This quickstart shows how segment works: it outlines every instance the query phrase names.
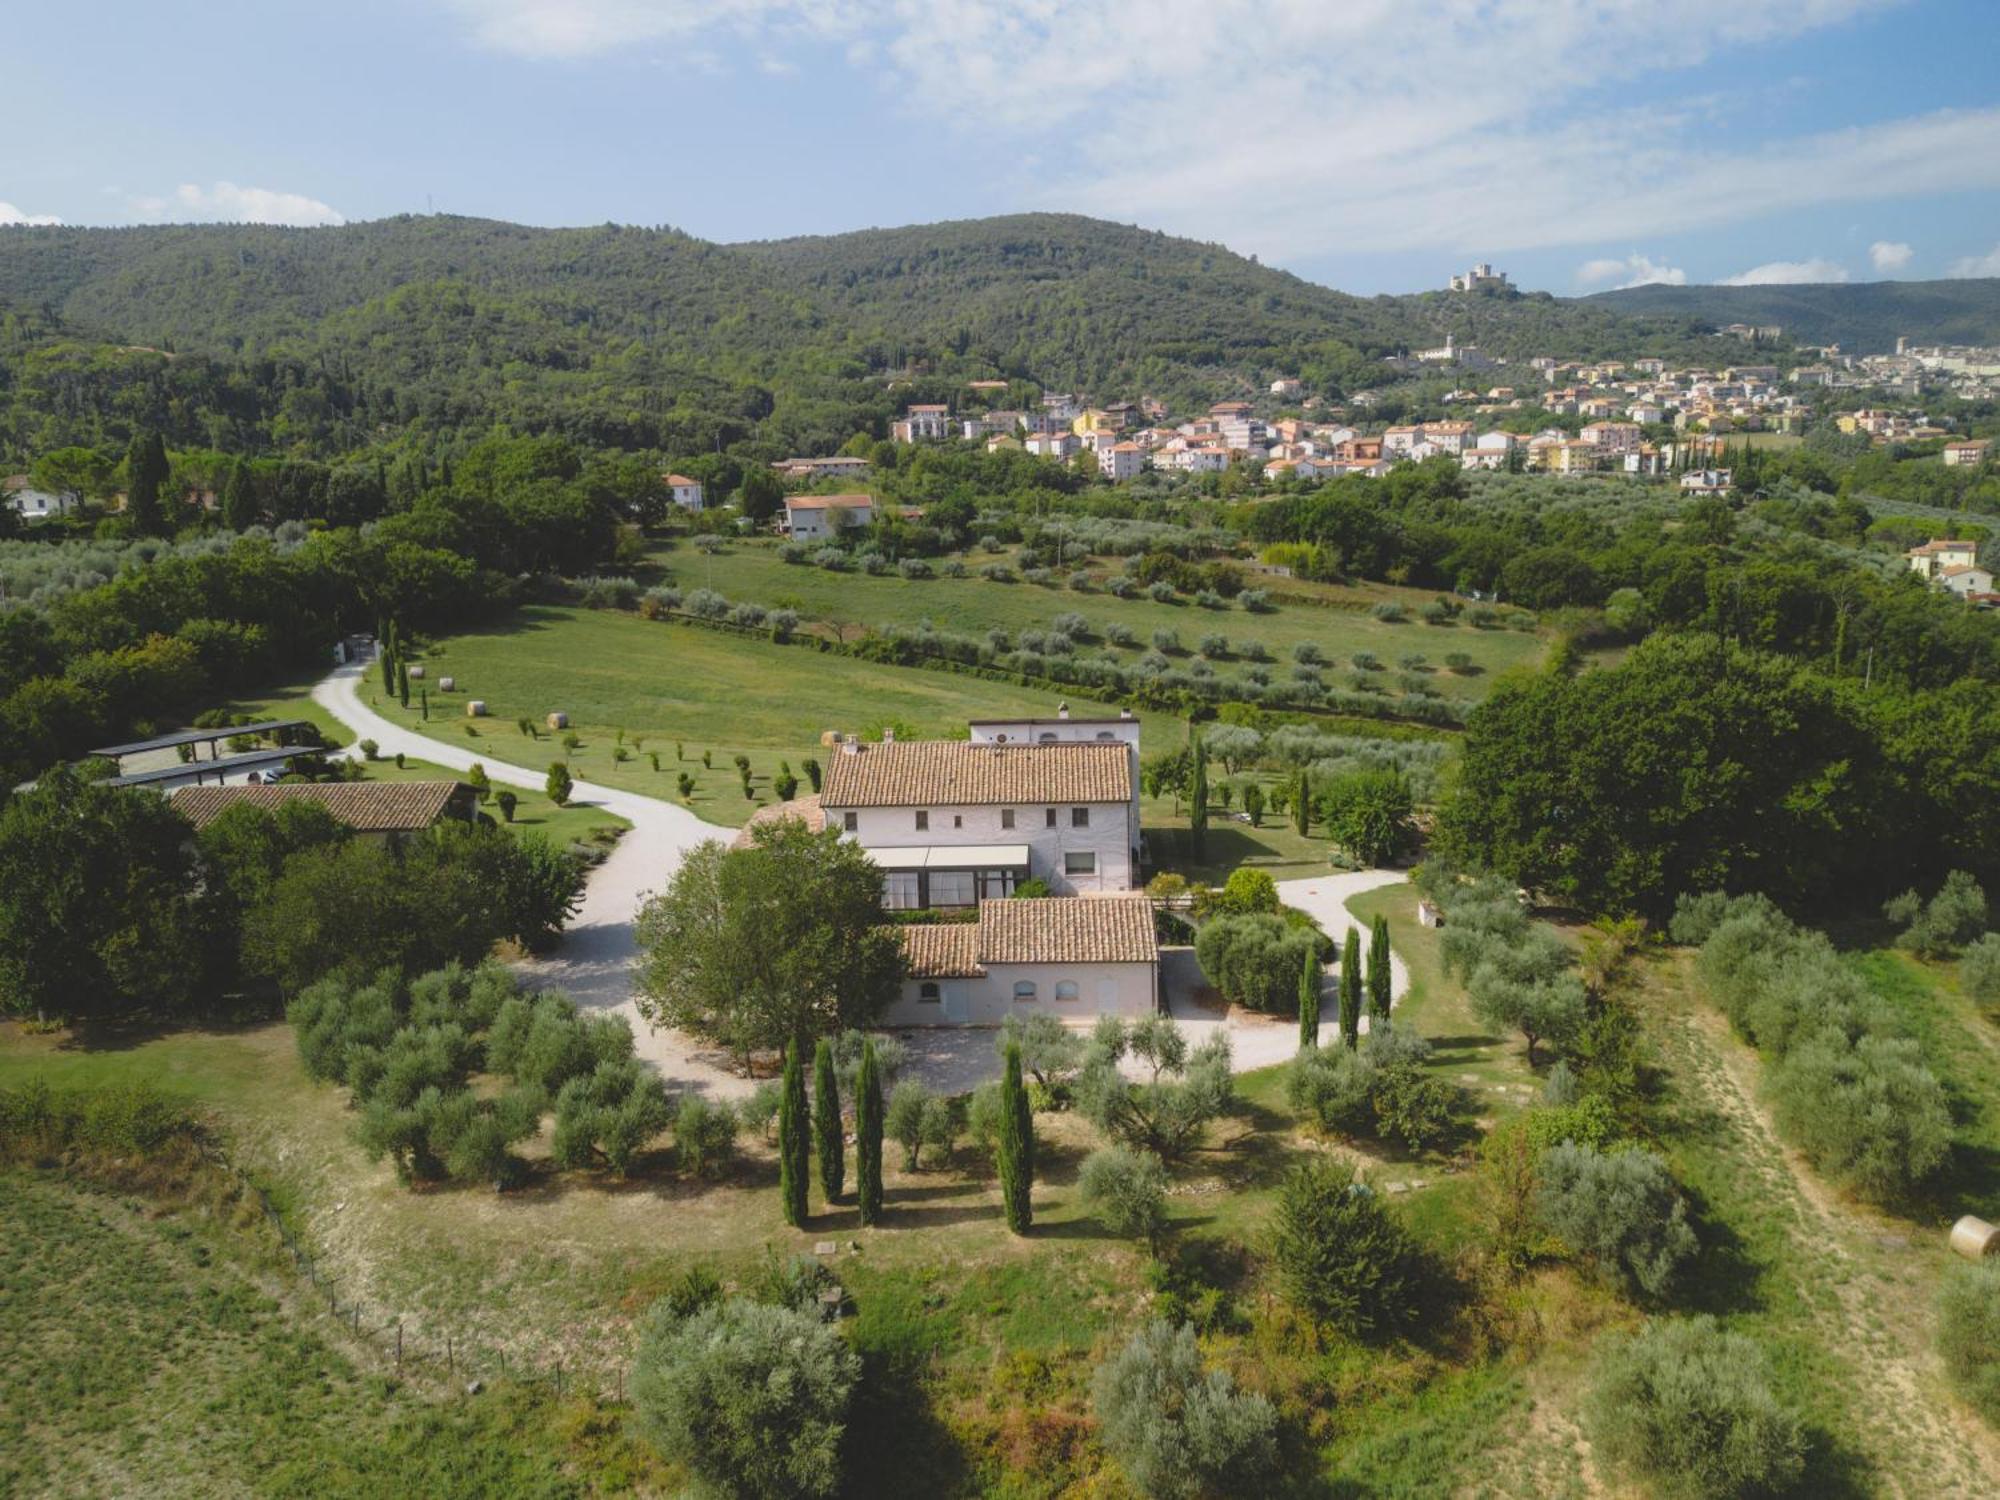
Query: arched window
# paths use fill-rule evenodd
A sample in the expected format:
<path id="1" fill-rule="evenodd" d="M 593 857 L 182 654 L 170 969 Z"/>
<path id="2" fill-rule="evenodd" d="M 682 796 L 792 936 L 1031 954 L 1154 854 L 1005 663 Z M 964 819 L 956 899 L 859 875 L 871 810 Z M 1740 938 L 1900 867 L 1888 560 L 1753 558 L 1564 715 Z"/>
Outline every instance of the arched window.
<path id="1" fill-rule="evenodd" d="M 1079 985 L 1073 981 L 1058 981 L 1055 986 L 1055 1001 L 1060 1002 L 1072 1002 L 1079 999 Z"/>
<path id="2" fill-rule="evenodd" d="M 1034 982 L 1025 980 L 1014 983 L 1014 998 L 1016 1002 L 1034 1002 L 1037 997 L 1037 990 Z"/>

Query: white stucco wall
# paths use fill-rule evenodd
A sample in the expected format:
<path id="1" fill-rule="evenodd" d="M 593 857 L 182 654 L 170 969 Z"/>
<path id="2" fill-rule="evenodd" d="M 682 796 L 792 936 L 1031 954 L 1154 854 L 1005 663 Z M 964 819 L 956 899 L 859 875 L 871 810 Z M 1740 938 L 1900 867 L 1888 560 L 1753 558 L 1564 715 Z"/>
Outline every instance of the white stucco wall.
<path id="1" fill-rule="evenodd" d="M 1025 844 L 1030 850 L 1030 877 L 1045 879 L 1054 895 L 1076 895 L 1126 891 L 1134 887 L 1136 872 L 1133 855 L 1139 836 L 1136 808 L 1126 803 L 1088 803 L 1089 827 L 1076 829 L 1071 822 L 1072 804 L 1056 804 L 1056 827 L 1047 827 L 1047 804 L 1016 805 L 1013 829 L 1003 827 L 1002 807 L 992 805 L 928 807 L 928 830 L 916 828 L 915 807 L 854 809 L 857 829 L 844 835 L 871 849 L 927 846 Z M 1064 854 L 1070 851 L 1090 851 L 1098 856 L 1095 876 L 1064 874 Z M 845 809 L 825 806 L 828 827 L 843 830 Z"/>
<path id="2" fill-rule="evenodd" d="M 963 1025 L 998 1026 L 1007 1015 L 1044 1011 L 1068 1020 L 1092 1021 L 1104 1013 L 1136 1018 L 1153 1013 L 1157 1002 L 1157 966 L 1153 964 L 1079 964 L 1063 965 L 988 965 L 985 977 L 939 980 L 941 1001 L 924 1003 L 919 998 L 922 980 L 906 980 L 901 997 L 885 1012 L 881 1023 L 888 1026 Z M 1078 984 L 1078 1000 L 1056 1002 L 1056 985 L 1066 980 Z M 1013 995 L 1017 981 L 1036 984 L 1035 1001 L 1017 1001 Z"/>

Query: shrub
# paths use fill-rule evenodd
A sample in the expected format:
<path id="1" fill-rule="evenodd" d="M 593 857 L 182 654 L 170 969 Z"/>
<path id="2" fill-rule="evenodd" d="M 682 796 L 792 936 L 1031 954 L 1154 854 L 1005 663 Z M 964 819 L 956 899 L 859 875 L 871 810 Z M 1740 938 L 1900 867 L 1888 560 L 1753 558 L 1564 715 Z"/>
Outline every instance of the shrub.
<path id="1" fill-rule="evenodd" d="M 1884 909 L 1887 918 L 1905 927 L 1900 944 L 1928 958 L 1952 955 L 1987 931 L 1989 912 L 1985 893 L 1970 873 L 1954 870 L 1947 875 L 1939 891 L 1926 904 L 1914 889 L 1888 902 Z"/>
<path id="2" fill-rule="evenodd" d="M 2000 1002 L 2000 934 L 1989 933 L 1967 946 L 1960 960 L 1959 972 L 1961 987 L 1981 1005 L 1991 1006 Z"/>
<path id="3" fill-rule="evenodd" d="M 1988 1259 L 1976 1264 L 1954 1264 L 1947 1272 L 1940 1287 L 1938 1307 L 1938 1348 L 1946 1369 L 1963 1399 L 1990 1423 L 2000 1424 L 2000 1260 Z"/>
<path id="4" fill-rule="evenodd" d="M 1294 1166 L 1282 1185 L 1276 1217 L 1274 1257 L 1290 1301 L 1309 1317 L 1360 1339 L 1381 1336 L 1411 1325 L 1419 1313 L 1423 1273 L 1421 1252 L 1368 1183 L 1358 1180 L 1351 1165 L 1320 1156 Z"/>
<path id="5" fill-rule="evenodd" d="M 1093 586 L 1093 580 L 1091 574 L 1086 570 L 1076 570 L 1069 574 L 1066 581 L 1067 587 L 1071 590 L 1077 592 L 1089 592 Z"/>
<path id="6" fill-rule="evenodd" d="M 781 1086 L 775 1081 L 767 1080 L 758 1084 L 751 1094 L 739 1100 L 736 1106 L 738 1117 L 744 1129 L 752 1131 L 769 1143 L 780 1110 L 782 1094 Z"/>
<path id="7" fill-rule="evenodd" d="M 712 1103 L 701 1094 L 690 1092 L 683 1095 L 673 1120 L 677 1161 L 684 1172 L 694 1176 L 713 1179 L 725 1173 L 734 1155 L 739 1118 L 746 1120 L 765 1111 L 765 1100 L 757 1095 L 743 1102 L 744 1115 L 735 1114 L 725 1105 Z M 776 1119 L 781 1091 L 774 1085 L 768 1085 L 768 1113 L 758 1128 L 768 1134 L 769 1122 Z"/>
<path id="8" fill-rule="evenodd" d="M 842 1478 L 841 1449 L 849 1404 L 859 1372 L 859 1360 L 839 1334 L 808 1313 L 739 1300 L 714 1304 L 683 1318 L 667 1303 L 656 1303 L 647 1316 L 629 1384 L 638 1429 L 666 1456 L 684 1466 L 702 1490 L 712 1494 L 802 1497 L 833 1495 Z"/>
<path id="9" fill-rule="evenodd" d="M 694 590 L 687 596 L 686 607 L 689 612 L 703 619 L 721 619 L 729 612 L 729 601 L 718 592 L 704 588 Z"/>
<path id="10" fill-rule="evenodd" d="M 1444 660 L 1448 669 L 1456 674 L 1464 675 L 1473 671 L 1473 662 L 1470 654 L 1460 651 L 1446 653 Z"/>
<path id="11" fill-rule="evenodd" d="M 1155 650 L 1165 655 L 1180 654 L 1183 649 L 1178 633 L 1173 628 L 1157 628 L 1151 632 L 1151 644 Z"/>
<path id="12" fill-rule="evenodd" d="M 552 1153 L 559 1166 L 575 1169 L 602 1163 L 623 1178 L 640 1149 L 667 1127 L 668 1105 L 664 1087 L 654 1070 L 633 1057 L 599 1064 L 592 1074 L 570 1078 L 556 1096 Z"/>
<path id="13" fill-rule="evenodd" d="M 1175 590 L 1172 584 L 1165 579 L 1155 581 L 1147 586 L 1145 592 L 1154 602 L 1165 603 L 1170 602 L 1174 597 Z"/>
<path id="14" fill-rule="evenodd" d="M 1376 619 L 1390 623 L 1403 623 L 1407 618 L 1407 608 L 1397 601 L 1380 601 L 1371 608 L 1371 615 Z"/>
<path id="15" fill-rule="evenodd" d="M 1203 923 L 1196 935 L 1195 954 L 1203 974 L 1230 1003 L 1273 1014 L 1292 1014 L 1297 1008 L 1298 978 L 1307 954 L 1318 947 L 1313 932 L 1295 928 L 1273 913 L 1253 911 L 1247 914 L 1216 917 Z"/>
<path id="16" fill-rule="evenodd" d="M 1198 607 L 1211 610 L 1225 610 L 1229 608 L 1229 602 L 1222 594 L 1210 589 L 1202 589 L 1195 594 L 1194 599 Z"/>
<path id="17" fill-rule="evenodd" d="M 852 565 L 848 556 L 841 548 L 827 545 L 814 553 L 811 560 L 814 566 L 824 570 L 838 572 L 845 571 Z"/>
<path id="18" fill-rule="evenodd" d="M 1093 1383 L 1094 1405 L 1106 1445 L 1136 1489 L 1153 1500 L 1195 1500 L 1201 1496 L 1266 1494 L 1277 1473 L 1276 1411 L 1262 1395 L 1237 1391 L 1225 1371 L 1205 1372 L 1192 1326 L 1155 1321 L 1098 1370 Z"/>
<path id="19" fill-rule="evenodd" d="M 1084 638 L 1090 634 L 1088 623 L 1082 614 L 1075 612 L 1065 612 L 1057 614 L 1051 623 L 1051 630 L 1056 634 L 1072 640 Z"/>
<path id="20" fill-rule="evenodd" d="M 900 560 L 897 565 L 897 570 L 903 578 L 916 580 L 927 579 L 934 576 L 934 571 L 930 563 L 924 559 L 911 557 Z"/>
<path id="21" fill-rule="evenodd" d="M 1774 1111 L 1779 1128 L 1799 1143 L 1814 1164 L 1839 1183 L 1874 1201 L 1889 1201 L 1908 1193 L 1942 1167 L 1950 1153 L 1952 1128 L 1949 1108 L 1942 1086 L 1922 1062 L 1915 1041 L 1869 1034 L 1851 1042 L 1842 1032 L 1829 1028 L 1790 1052 L 1776 1070 L 1773 1083 Z"/>
<path id="22" fill-rule="evenodd" d="M 1198 640 L 1197 649 L 1203 657 L 1213 660 L 1227 659 L 1229 652 L 1229 642 L 1226 635 L 1211 632 L 1203 634 Z"/>
<path id="23" fill-rule="evenodd" d="M 1322 1130 L 1341 1136 L 1356 1137 L 1367 1133 L 1373 1126 L 1374 1067 L 1365 1052 L 1340 1046 L 1302 1048 L 1289 1066 L 1286 1097 L 1293 1111 L 1314 1121 Z"/>
<path id="24" fill-rule="evenodd" d="M 956 579 L 962 579 L 968 575 L 968 569 L 966 563 L 958 558 L 951 558 L 942 563 L 940 571 L 944 577 Z"/>
<path id="25" fill-rule="evenodd" d="M 1323 665 L 1326 661 L 1325 652 L 1313 641 L 1302 641 L 1295 645 L 1292 652 L 1293 661 L 1302 665 Z"/>
<path id="26" fill-rule="evenodd" d="M 495 793 L 494 799 L 503 817 L 503 821 L 510 824 L 514 821 L 514 817 L 518 802 L 517 794 L 510 790 L 502 789 Z"/>
<path id="27" fill-rule="evenodd" d="M 768 613 L 763 606 L 747 601 L 735 605 L 730 609 L 728 617 L 732 624 L 748 628 L 755 628 L 764 624 Z"/>
<path id="28" fill-rule="evenodd" d="M 1165 1198 L 1167 1182 L 1166 1170 L 1157 1155 L 1113 1144 L 1093 1151 L 1082 1164 L 1078 1181 L 1081 1199 L 1114 1235 L 1143 1240 L 1155 1253 L 1166 1230 Z"/>
<path id="29" fill-rule="evenodd" d="M 1804 1442 L 1798 1418 L 1773 1393 L 1767 1359 L 1759 1346 L 1746 1336 L 1723 1331 L 1711 1317 L 1658 1322 L 1612 1347 L 1599 1366 L 1587 1407 L 1587 1424 L 1596 1448 L 1614 1466 L 1651 1483 L 1659 1494 L 1689 1499 L 1784 1492 L 1802 1473 Z"/>
<path id="30" fill-rule="evenodd" d="M 1276 607 L 1271 604 L 1268 590 L 1261 588 L 1246 588 L 1238 595 L 1238 603 L 1247 611 L 1257 613 L 1269 612 Z"/>
<path id="31" fill-rule="evenodd" d="M 1537 1208 L 1543 1224 L 1573 1251 L 1593 1262 L 1601 1276 L 1624 1291 L 1656 1298 L 1664 1296 L 1698 1248 L 1679 1191 L 1662 1158 L 1649 1151 L 1634 1149 L 1607 1154 L 1566 1142 L 1543 1153 L 1538 1164 Z"/>

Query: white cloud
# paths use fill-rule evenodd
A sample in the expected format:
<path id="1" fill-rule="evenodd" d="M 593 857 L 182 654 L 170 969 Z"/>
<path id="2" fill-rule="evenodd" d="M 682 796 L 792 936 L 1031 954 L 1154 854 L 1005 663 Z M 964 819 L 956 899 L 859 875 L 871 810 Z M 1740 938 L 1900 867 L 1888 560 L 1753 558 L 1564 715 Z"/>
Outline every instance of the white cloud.
<path id="1" fill-rule="evenodd" d="M 650 43 L 722 46 L 748 61 L 823 43 L 922 123 L 994 146 L 1013 174 L 990 185 L 1018 201 L 1156 225 L 1276 258 L 1430 250 L 1475 255 L 1642 239 L 1668 223 L 1679 233 L 1813 206 L 2000 187 L 2000 107 L 1941 112 L 1744 146 L 1692 90 L 1672 102 L 1613 103 L 1622 84 L 1852 20 L 1901 0 L 1508 0 L 1154 0 L 1139 36 L 1126 0 L 431 0 L 459 16 L 479 44 L 530 59 L 576 60 Z"/>
<path id="2" fill-rule="evenodd" d="M 1913 255 L 1913 248 L 1910 244 L 1902 242 L 1876 241 L 1869 248 L 1869 254 L 1874 270 L 1886 273 L 1902 269 L 1908 265 Z"/>
<path id="3" fill-rule="evenodd" d="M 1982 256 L 1965 257 L 1954 261 L 1947 272 L 1951 278 L 1971 278 L 2000 277 L 2000 244 L 1996 244 L 1992 251 Z"/>
<path id="4" fill-rule="evenodd" d="M 1589 260 L 1579 269 L 1576 276 L 1579 285 L 1596 288 L 1610 282 L 1615 290 L 1645 285 L 1660 284 L 1678 286 L 1687 284 L 1687 275 L 1684 269 L 1656 261 L 1636 251 L 1624 258 L 1605 258 Z"/>
<path id="5" fill-rule="evenodd" d="M 51 215 L 30 214 L 5 201 L 0 201 L 0 226 L 13 225 L 54 226 L 62 222 L 57 216 Z"/>
<path id="6" fill-rule="evenodd" d="M 242 186 L 226 181 L 219 181 L 206 188 L 184 183 L 167 196 L 136 196 L 128 199 L 128 212 L 133 219 L 152 222 L 240 222 L 300 226 L 342 225 L 346 216 L 325 202 L 300 194 Z"/>
<path id="7" fill-rule="evenodd" d="M 1721 280 L 1718 284 L 1728 286 L 1747 286 L 1793 284 L 1814 284 L 1846 282 L 1849 278 L 1847 270 L 1837 263 L 1823 258 L 1812 258 L 1802 261 L 1778 261 L 1766 263 Z"/>

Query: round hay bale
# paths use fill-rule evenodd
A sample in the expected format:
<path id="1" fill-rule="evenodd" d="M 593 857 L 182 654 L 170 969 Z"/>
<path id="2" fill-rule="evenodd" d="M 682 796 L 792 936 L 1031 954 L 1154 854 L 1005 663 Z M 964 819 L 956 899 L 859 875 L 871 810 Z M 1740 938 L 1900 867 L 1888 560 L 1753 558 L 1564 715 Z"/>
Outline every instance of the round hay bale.
<path id="1" fill-rule="evenodd" d="M 2000 1228 L 1975 1216 L 1968 1215 L 1960 1218 L 1952 1228 L 1949 1241 L 1951 1249 L 1967 1259 L 1979 1260 L 2000 1251 Z"/>
<path id="2" fill-rule="evenodd" d="M 408 671 L 409 677 L 413 680 L 421 680 L 425 677 L 426 673 L 424 666 L 420 664 L 409 666 Z"/>
<path id="3" fill-rule="evenodd" d="M 448 693 L 454 691 L 455 687 L 455 678 L 451 676 L 442 676 L 439 681 L 440 691 Z"/>
<path id="4" fill-rule="evenodd" d="M 563 712 L 557 711 L 548 713 L 546 720 L 546 724 L 548 728 L 557 730 L 566 729 L 569 724 L 568 715 Z"/>
<path id="5" fill-rule="evenodd" d="M 840 732 L 832 729 L 823 730 L 819 738 L 819 745 L 824 748 L 831 748 L 840 742 Z"/>
<path id="6" fill-rule="evenodd" d="M 487 712 L 487 706 L 485 700 L 469 700 L 466 705 L 466 712 L 468 717 L 484 717 Z"/>

